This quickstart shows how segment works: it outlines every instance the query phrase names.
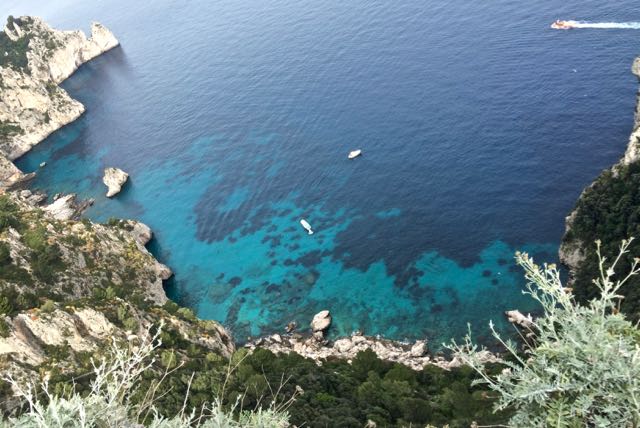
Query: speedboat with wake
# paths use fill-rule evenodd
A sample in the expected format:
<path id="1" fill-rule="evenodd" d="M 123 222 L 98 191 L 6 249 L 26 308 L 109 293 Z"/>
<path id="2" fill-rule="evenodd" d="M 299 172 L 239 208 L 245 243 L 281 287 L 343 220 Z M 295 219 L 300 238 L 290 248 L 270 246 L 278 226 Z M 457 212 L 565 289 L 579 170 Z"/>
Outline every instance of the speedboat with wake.
<path id="1" fill-rule="evenodd" d="M 564 30 L 569 30 L 575 28 L 572 23 L 571 21 L 570 21 L 557 20 L 552 23 L 550 27 L 553 29 Z"/>

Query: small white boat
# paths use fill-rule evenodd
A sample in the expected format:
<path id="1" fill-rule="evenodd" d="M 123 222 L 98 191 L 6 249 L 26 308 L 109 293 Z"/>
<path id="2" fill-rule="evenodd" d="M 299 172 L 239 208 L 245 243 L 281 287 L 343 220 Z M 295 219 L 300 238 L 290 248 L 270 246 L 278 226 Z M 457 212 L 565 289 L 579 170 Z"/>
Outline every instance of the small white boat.
<path id="1" fill-rule="evenodd" d="M 562 30 L 569 30 L 575 28 L 574 25 L 574 21 L 569 21 L 557 20 L 552 23 L 550 27 L 553 29 Z"/>
<path id="2" fill-rule="evenodd" d="M 353 159 L 361 155 L 362 154 L 362 150 L 360 149 L 359 149 L 351 151 L 348 155 L 348 159 Z"/>
<path id="3" fill-rule="evenodd" d="M 312 229 L 310 224 L 304 219 L 302 219 L 301 218 L 300 223 L 303 227 L 308 233 L 310 235 L 314 233 Z"/>

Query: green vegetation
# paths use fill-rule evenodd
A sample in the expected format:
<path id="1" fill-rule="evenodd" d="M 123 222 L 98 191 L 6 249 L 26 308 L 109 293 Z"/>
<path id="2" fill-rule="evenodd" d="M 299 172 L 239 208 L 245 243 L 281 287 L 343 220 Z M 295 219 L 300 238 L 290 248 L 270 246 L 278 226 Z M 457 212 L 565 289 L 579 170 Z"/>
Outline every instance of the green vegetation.
<path id="1" fill-rule="evenodd" d="M 618 252 L 617 243 L 629 236 L 640 236 L 640 161 L 626 166 L 620 166 L 615 174 L 609 170 L 602 173 L 591 187 L 586 189 L 576 205 L 576 215 L 571 230 L 563 239 L 568 243 L 582 242 L 589 250 L 597 239 L 601 239 L 603 243 L 601 249 L 603 256 L 612 261 Z M 574 293 L 579 302 L 585 303 L 599 295 L 599 289 L 591 280 L 600 276 L 598 256 L 594 251 L 586 251 L 586 259 L 579 265 L 575 275 Z M 621 288 L 620 293 L 625 297 L 621 302 L 620 309 L 624 312 L 635 322 L 640 321 L 640 278 L 634 276 Z M 618 275 L 626 276 L 633 257 L 625 255 L 626 265 L 619 267 Z M 640 246 L 638 242 L 632 242 L 630 248 L 631 254 L 640 254 Z"/>
<path id="2" fill-rule="evenodd" d="M 120 346 L 113 349 L 96 369 L 91 368 L 88 356 L 84 356 L 83 367 L 94 374 L 88 383 L 85 375 L 72 389 L 70 379 L 53 370 L 48 388 L 50 392 L 48 403 L 31 403 L 30 410 L 11 423 L 27 423 L 41 416 L 45 421 L 55 413 L 70 421 L 82 411 L 90 415 L 96 410 L 86 407 L 99 406 L 102 410 L 98 414 L 113 414 L 111 420 L 85 426 L 122 426 L 124 419 L 157 427 L 160 420 L 180 420 L 190 413 L 190 409 L 217 409 L 218 416 L 224 414 L 227 425 L 212 426 L 254 426 L 249 422 L 251 417 L 266 417 L 268 421 L 260 427 L 301 426 L 320 427 L 333 426 L 361 428 L 370 420 L 382 426 L 424 426 L 428 423 L 466 428 L 474 421 L 492 423 L 505 421 L 505 413 L 494 415 L 491 411 L 492 395 L 481 388 L 470 386 L 474 373 L 469 367 L 447 371 L 431 366 L 418 373 L 398 364 L 381 361 L 371 352 L 360 353 L 351 364 L 344 361 L 330 361 L 318 367 L 315 362 L 293 354 L 278 357 L 266 350 L 258 350 L 249 356 L 245 350 L 237 352 L 229 362 L 213 353 L 198 349 L 190 349 L 175 332 L 163 329 L 155 333 L 155 339 L 140 346 Z M 117 378 L 128 389 L 117 394 L 118 409 L 104 410 L 105 403 L 99 397 L 116 391 L 106 384 Z M 46 348 L 57 364 L 70 358 L 70 347 L 58 346 Z M 27 400 L 37 399 L 24 395 Z M 69 421 L 67 426 L 77 426 Z M 178 427 L 189 425 L 173 424 Z"/>
<path id="3" fill-rule="evenodd" d="M 428 423 L 440 426 L 448 424 L 452 427 L 468 427 L 474 421 L 489 423 L 505 422 L 505 412 L 491 413 L 495 395 L 483 388 L 471 386 L 476 374 L 468 367 L 446 371 L 434 366 L 427 366 L 421 371 L 414 371 L 400 364 L 382 361 L 371 351 L 360 352 L 350 365 L 346 360 L 327 361 L 322 366 L 297 354 L 275 355 L 268 350 L 258 349 L 252 355 L 241 349 L 234 355 L 230 364 L 218 356 L 189 344 L 172 333 L 163 331 L 163 343 L 159 367 L 141 378 L 142 391 L 152 388 L 165 369 L 173 372 L 158 389 L 160 412 L 169 417 L 177 413 L 185 401 L 184 392 L 189 388 L 190 394 L 186 401 L 189 407 L 199 408 L 214 396 L 220 398 L 223 405 L 232 406 L 239 399 L 244 409 L 255 409 L 262 405 L 297 395 L 288 408 L 291 422 L 299 426 L 318 427 L 334 426 L 349 427 L 363 427 L 369 419 L 381 426 L 423 426 Z"/>
<path id="4" fill-rule="evenodd" d="M 4 121 L 0 120 L 0 141 L 6 140 L 10 137 L 23 134 L 24 130 L 17 124 L 13 122 Z"/>
<path id="5" fill-rule="evenodd" d="M 615 269 L 625 264 L 631 242 L 624 240 L 618 254 L 608 265 L 602 256 L 599 242 L 596 253 L 599 261 L 599 277 L 594 283 L 600 295 L 585 305 L 577 305 L 570 291 L 561 284 L 559 271 L 552 265 L 537 266 L 527 254 L 518 254 L 517 259 L 519 264 L 524 267 L 528 281 L 528 292 L 543 308 L 544 316 L 536 319 L 531 330 L 535 337 L 524 343 L 524 352 L 520 352 L 515 344 L 503 341 L 491 325 L 494 337 L 500 341 L 515 361 L 505 362 L 507 368 L 497 376 L 488 372 L 479 361 L 476 354 L 477 348 L 468 336 L 462 346 L 453 343 L 452 348 L 483 377 L 481 383 L 486 384 L 501 397 L 495 409 L 515 409 L 509 425 L 516 427 L 639 427 L 640 421 L 640 331 L 618 311 L 619 292 L 630 278 L 635 277 L 640 273 L 640 259 L 635 259 L 628 268 L 628 275 L 616 280 Z"/>
<path id="6" fill-rule="evenodd" d="M 9 227 L 17 228 L 20 226 L 19 215 L 19 209 L 17 205 L 5 194 L 0 196 L 0 233 Z"/>
<path id="7" fill-rule="evenodd" d="M 289 426 L 287 412 L 282 409 L 260 409 L 254 412 L 240 411 L 235 412 L 237 405 L 225 411 L 218 401 L 212 400 L 205 407 L 194 409 L 184 406 L 172 417 L 168 419 L 160 415 L 157 410 L 159 402 L 157 393 L 153 390 L 145 391 L 144 399 L 136 403 L 131 399 L 140 389 L 139 381 L 142 375 L 149 372 L 157 346 L 157 336 L 138 343 L 125 346 L 113 346 L 107 358 L 97 362 L 92 371 L 93 377 L 87 388 L 88 394 L 79 394 L 74 387 L 58 390 L 45 386 L 26 385 L 11 378 L 6 379 L 28 404 L 26 411 L 19 416 L 0 421 L 0 426 L 18 426 L 27 428 L 60 427 L 70 428 L 91 427 L 118 428 L 126 426 L 140 426 L 139 422 L 146 421 L 147 425 L 156 428 L 188 428 L 192 427 L 211 428 L 284 428 Z M 56 360 L 62 361 L 70 356 L 68 347 L 48 346 L 46 351 L 54 355 Z M 188 396 L 188 390 L 182 393 Z"/>
<path id="8" fill-rule="evenodd" d="M 49 243 L 46 229 L 44 225 L 39 225 L 34 228 L 27 230 L 24 234 L 23 239 L 24 243 L 32 250 L 31 257 L 31 268 L 33 273 L 36 278 L 44 282 L 51 283 L 56 279 L 56 273 L 63 270 L 65 266 L 62 261 L 60 248 L 54 243 Z"/>
<path id="9" fill-rule="evenodd" d="M 15 41 L 11 40 L 4 32 L 0 32 L 0 67 L 10 67 L 17 71 L 21 71 L 30 74 L 28 63 L 27 52 L 29 48 L 29 43 L 31 39 L 30 35 L 25 35 Z"/>
<path id="10" fill-rule="evenodd" d="M 112 217 L 111 217 L 107 220 L 106 225 L 113 227 L 117 227 L 124 230 L 131 231 L 133 230 L 133 226 L 131 223 L 124 220 Z"/>
<path id="11" fill-rule="evenodd" d="M 272 400 L 273 392 L 286 380 L 279 393 L 285 397 L 292 396 L 299 386 L 304 393 L 298 396 L 289 409 L 293 424 L 314 427 L 336 426 L 347 427 L 363 427 L 369 419 L 379 426 L 422 426 L 429 424 L 440 426 L 448 424 L 452 427 L 469 427 L 473 421 L 483 424 L 505 422 L 505 413 L 492 414 L 491 409 L 495 396 L 485 389 L 471 386 L 476 374 L 467 366 L 449 372 L 434 366 L 427 366 L 422 371 L 416 372 L 400 364 L 382 361 L 371 351 L 360 352 L 351 365 L 343 360 L 329 361 L 319 367 L 312 361 L 295 354 L 276 356 L 265 350 L 258 350 L 242 361 L 228 383 L 226 399 L 230 401 L 237 397 L 243 397 L 245 406 L 252 409 L 262 397 Z"/>

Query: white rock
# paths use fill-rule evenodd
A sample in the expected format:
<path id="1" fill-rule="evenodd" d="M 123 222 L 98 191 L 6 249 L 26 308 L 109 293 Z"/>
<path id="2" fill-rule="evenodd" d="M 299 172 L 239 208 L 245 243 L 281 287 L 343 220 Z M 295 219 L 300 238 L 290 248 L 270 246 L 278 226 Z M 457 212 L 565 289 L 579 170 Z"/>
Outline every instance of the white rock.
<path id="1" fill-rule="evenodd" d="M 76 213 L 75 200 L 75 195 L 73 194 L 61 196 L 57 199 L 51 204 L 44 207 L 43 210 L 58 220 L 68 220 L 72 218 Z"/>
<path id="2" fill-rule="evenodd" d="M 531 314 L 525 316 L 518 310 L 511 310 L 505 312 L 509 322 L 516 324 L 524 328 L 529 328 L 533 327 L 534 323 Z"/>
<path id="3" fill-rule="evenodd" d="M 413 357 L 421 357 L 425 355 L 427 350 L 426 345 L 426 341 L 422 340 L 418 340 L 412 347 L 410 351 L 410 355 Z"/>
<path id="4" fill-rule="evenodd" d="M 338 352 L 342 353 L 345 353 L 349 351 L 353 348 L 353 343 L 352 343 L 350 338 L 341 338 L 343 339 L 339 339 L 334 343 L 334 347 Z"/>
<path id="5" fill-rule="evenodd" d="M 153 233 L 150 228 L 150 227 L 143 223 L 137 221 L 127 220 L 128 224 L 133 228 L 130 232 L 133 237 L 141 246 L 145 246 L 153 237 Z"/>
<path id="6" fill-rule="evenodd" d="M 359 344 L 366 341 L 366 339 L 364 336 L 360 335 L 356 335 L 351 337 L 351 339 L 354 344 Z"/>
<path id="7" fill-rule="evenodd" d="M 313 332 L 323 331 L 327 329 L 330 325 L 332 320 L 329 310 L 323 310 L 314 316 L 311 322 L 311 327 Z"/>
<path id="8" fill-rule="evenodd" d="M 106 194 L 107 197 L 113 197 L 121 191 L 122 186 L 127 180 L 129 176 L 127 173 L 118 168 L 106 168 L 104 171 L 103 183 L 109 188 Z"/>

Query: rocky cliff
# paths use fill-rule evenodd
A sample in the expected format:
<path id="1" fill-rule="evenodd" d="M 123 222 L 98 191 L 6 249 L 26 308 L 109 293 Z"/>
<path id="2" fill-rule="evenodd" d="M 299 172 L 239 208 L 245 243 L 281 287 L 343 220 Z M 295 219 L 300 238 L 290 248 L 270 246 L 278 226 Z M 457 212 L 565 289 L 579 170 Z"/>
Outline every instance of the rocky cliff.
<path id="1" fill-rule="evenodd" d="M 91 37 L 87 38 L 81 31 L 59 31 L 51 28 L 39 18 L 27 16 L 15 19 L 10 17 L 0 36 L 0 187 L 7 187 L 25 178 L 9 161 L 16 159 L 56 130 L 77 119 L 84 111 L 83 105 L 69 96 L 58 84 L 71 75 L 79 66 L 106 51 L 118 45 L 118 41 L 107 28 L 98 23 L 92 24 Z"/>
<path id="2" fill-rule="evenodd" d="M 124 340 L 147 331 L 152 326 L 164 324 L 165 333 L 179 339 L 183 343 L 175 352 L 186 353 L 191 345 L 228 358 L 235 349 L 230 335 L 216 322 L 199 320 L 188 310 L 167 301 L 161 283 L 171 275 L 170 270 L 156 260 L 144 247 L 153 235 L 147 225 L 133 221 L 113 220 L 106 224 L 98 224 L 76 219 L 78 212 L 73 196 L 61 197 L 50 205 L 41 205 L 46 199 L 27 190 L 0 195 L 0 371 L 19 377 L 30 377 L 36 372 L 54 370 L 58 373 L 76 372 L 88 355 L 97 358 L 112 340 Z"/>
<path id="3" fill-rule="evenodd" d="M 618 255 L 621 241 L 631 238 L 640 238 L 640 94 L 638 95 L 634 126 L 624 155 L 620 161 L 600 174 L 593 183 L 582 192 L 572 213 L 567 217 L 566 230 L 559 251 L 560 261 L 570 269 L 570 281 L 574 296 L 578 302 L 585 303 L 599 295 L 599 289 L 592 280 L 601 276 L 599 259 L 596 249 L 596 242 L 599 242 L 601 255 L 608 260 L 615 260 Z M 621 297 L 620 310 L 634 322 L 640 321 L 640 278 L 632 275 L 620 290 Z M 640 255 L 640 240 L 636 239 L 629 244 L 628 253 L 621 258 L 615 270 L 618 279 L 626 276 L 635 256 Z M 632 68 L 633 73 L 640 79 L 640 59 L 636 59 Z"/>
<path id="4" fill-rule="evenodd" d="M 620 179 L 621 172 L 626 171 L 628 167 L 637 163 L 640 159 L 640 90 L 637 95 L 637 99 L 634 124 L 624 156 L 619 162 L 606 171 L 593 183 L 583 191 L 576 204 L 576 208 L 566 217 L 566 227 L 559 251 L 559 260 L 570 269 L 571 279 L 575 278 L 577 272 L 587 258 L 588 249 L 593 248 L 593 239 L 585 240 L 585 233 L 581 233 L 580 226 L 594 229 L 598 226 L 605 227 L 601 218 L 594 218 L 595 212 L 599 210 L 612 212 L 616 209 L 613 205 L 607 206 L 606 202 L 590 203 L 589 199 L 596 199 L 598 194 L 611 193 L 604 190 L 604 184 L 612 179 Z M 640 57 L 635 59 L 631 71 L 640 81 Z M 620 237 L 613 244 L 617 246 L 621 239 L 625 239 L 633 235 L 633 230 L 619 231 L 626 235 Z M 592 237 L 604 240 L 608 237 L 600 235 Z M 576 220 L 580 223 L 576 231 Z M 585 217 L 593 217 L 586 222 Z M 625 213 L 618 213 L 621 217 Z"/>
<path id="5" fill-rule="evenodd" d="M 73 194 L 58 196 L 48 205 L 46 195 L 12 189 L 13 185 L 27 179 L 11 162 L 56 130 L 78 118 L 84 111 L 83 105 L 72 99 L 58 84 L 74 72 L 81 64 L 118 45 L 118 41 L 108 29 L 97 23 L 93 23 L 90 39 L 79 31 L 59 31 L 51 28 L 38 18 L 24 17 L 17 19 L 10 17 L 0 37 L 0 372 L 20 378 L 75 376 L 89 369 L 89 358 L 99 358 L 113 340 L 127 342 L 150 329 L 163 325 L 163 350 L 185 361 L 195 355 L 212 355 L 227 359 L 236 350 L 232 338 L 219 323 L 197 319 L 191 311 L 167 300 L 162 283 L 172 275 L 170 269 L 158 262 L 145 248 L 153 234 L 145 224 L 128 220 L 112 220 L 107 224 L 98 224 L 79 217 L 87 203 L 78 202 Z M 0 407 L 10 408 L 12 404 L 5 384 L 0 381 Z"/>

